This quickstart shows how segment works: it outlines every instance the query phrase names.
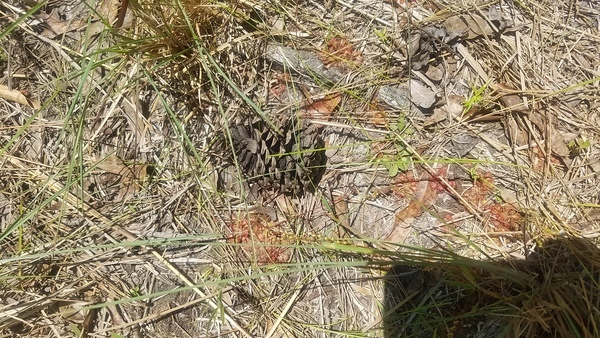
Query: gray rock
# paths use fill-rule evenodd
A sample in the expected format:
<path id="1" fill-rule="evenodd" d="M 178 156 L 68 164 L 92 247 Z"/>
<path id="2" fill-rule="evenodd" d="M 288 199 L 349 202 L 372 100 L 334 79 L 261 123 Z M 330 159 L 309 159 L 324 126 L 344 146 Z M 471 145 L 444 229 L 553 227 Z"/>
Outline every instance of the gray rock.
<path id="1" fill-rule="evenodd" d="M 326 67 L 318 57 L 316 53 L 308 51 L 294 49 L 289 47 L 274 45 L 267 45 L 266 55 L 267 59 L 280 65 L 286 69 L 291 69 L 300 74 L 312 77 L 315 77 L 322 81 L 330 83 L 337 83 L 343 78 L 344 74 L 342 70 L 337 67 Z"/>
<path id="2" fill-rule="evenodd" d="M 414 110 L 411 109 L 413 105 L 424 110 L 430 109 L 436 101 L 435 93 L 429 88 L 419 81 L 413 79 L 407 83 L 390 86 L 384 86 L 379 89 L 378 96 L 379 101 L 384 103 L 395 109 L 402 110 Z"/>

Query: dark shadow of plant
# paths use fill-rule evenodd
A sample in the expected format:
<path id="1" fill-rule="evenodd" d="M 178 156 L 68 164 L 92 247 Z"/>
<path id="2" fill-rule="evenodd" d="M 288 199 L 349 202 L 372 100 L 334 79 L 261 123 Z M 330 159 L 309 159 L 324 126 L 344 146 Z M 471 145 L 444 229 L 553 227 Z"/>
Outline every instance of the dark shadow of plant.
<path id="1" fill-rule="evenodd" d="M 384 337 L 600 337 L 600 251 L 594 243 L 585 239 L 565 238 L 556 238 L 540 243 L 535 251 L 525 260 L 510 260 L 494 262 L 483 262 L 459 257 L 434 265 L 429 263 L 419 266 L 402 264 L 393 266 L 388 272 L 385 281 L 384 308 Z"/>

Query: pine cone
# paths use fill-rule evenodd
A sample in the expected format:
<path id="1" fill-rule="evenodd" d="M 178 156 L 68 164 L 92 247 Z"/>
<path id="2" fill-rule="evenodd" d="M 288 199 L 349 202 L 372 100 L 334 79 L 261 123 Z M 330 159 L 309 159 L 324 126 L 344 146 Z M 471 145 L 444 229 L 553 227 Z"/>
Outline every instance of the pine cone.
<path id="1" fill-rule="evenodd" d="M 257 182 L 262 188 L 271 188 L 287 193 L 301 193 L 304 189 L 312 190 L 318 182 L 323 172 L 326 159 L 323 140 L 321 136 L 321 128 L 294 118 L 276 124 L 278 131 L 273 130 L 262 119 L 247 120 L 232 127 L 231 132 L 235 154 L 238 162 L 250 182 Z"/>

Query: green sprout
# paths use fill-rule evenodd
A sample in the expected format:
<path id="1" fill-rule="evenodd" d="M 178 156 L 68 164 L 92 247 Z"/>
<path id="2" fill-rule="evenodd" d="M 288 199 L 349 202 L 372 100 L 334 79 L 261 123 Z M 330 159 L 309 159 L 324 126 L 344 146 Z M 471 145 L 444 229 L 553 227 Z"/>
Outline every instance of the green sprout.
<path id="1" fill-rule="evenodd" d="M 589 140 L 582 137 L 577 137 L 569 142 L 567 145 L 572 154 L 576 156 L 580 155 L 587 149 L 591 146 L 591 144 Z"/>
<path id="2" fill-rule="evenodd" d="M 380 30 L 376 29 L 375 28 L 374 33 L 381 42 L 385 44 L 389 44 L 389 39 L 387 30 L 384 26 L 384 28 Z"/>
<path id="3" fill-rule="evenodd" d="M 128 292 L 131 297 L 138 297 L 142 295 L 141 288 L 140 286 L 135 286 L 128 291 Z"/>
<path id="4" fill-rule="evenodd" d="M 489 81 L 485 83 L 485 84 L 478 88 L 476 86 L 472 86 L 471 91 L 472 89 L 472 94 L 468 100 L 463 103 L 464 108 L 463 113 L 463 115 L 468 112 L 474 107 L 480 104 L 484 99 L 484 98 L 483 94 L 488 87 L 490 83 L 490 81 Z"/>

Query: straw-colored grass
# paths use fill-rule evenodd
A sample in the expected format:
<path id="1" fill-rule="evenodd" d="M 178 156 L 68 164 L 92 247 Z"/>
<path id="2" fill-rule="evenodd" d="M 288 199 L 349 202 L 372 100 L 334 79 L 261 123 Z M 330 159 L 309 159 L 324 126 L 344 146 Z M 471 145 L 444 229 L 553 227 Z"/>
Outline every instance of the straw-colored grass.
<path id="1" fill-rule="evenodd" d="M 600 302 L 598 237 L 600 76 L 596 55 L 600 45 L 597 21 L 600 7 L 592 0 L 559 4 L 538 1 L 270 1 L 180 0 L 176 1 L 104 1 L 95 5 L 75 2 L 0 2 L 0 244 L 0 334 L 15 337 L 77 336 L 146 337 L 595 337 L 600 336 Z M 324 145 L 327 163 L 322 175 L 290 194 L 262 185 L 238 163 L 234 126 L 250 119 L 262 119 L 264 129 L 276 136 L 282 120 L 291 119 L 299 126 L 316 126 Z M 292 154 L 268 154 L 299 159 L 307 149 L 298 149 Z"/>

